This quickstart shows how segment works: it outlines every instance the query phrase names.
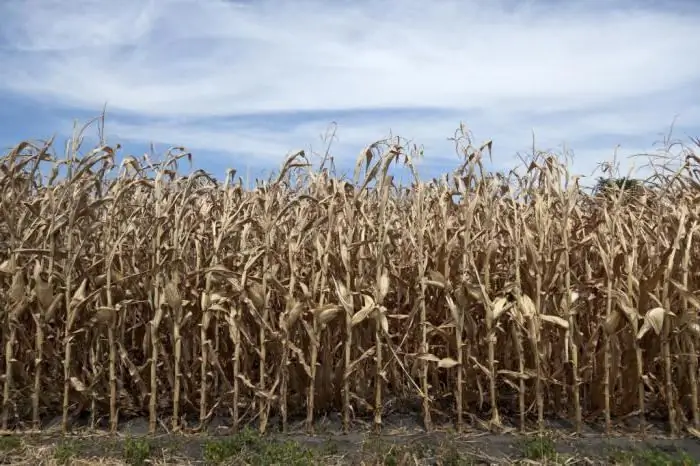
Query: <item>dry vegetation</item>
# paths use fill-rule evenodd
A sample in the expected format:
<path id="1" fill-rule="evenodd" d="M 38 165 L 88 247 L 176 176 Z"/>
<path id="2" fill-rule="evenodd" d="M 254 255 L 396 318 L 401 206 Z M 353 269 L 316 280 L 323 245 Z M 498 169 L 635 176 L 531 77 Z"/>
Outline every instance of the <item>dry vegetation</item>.
<path id="1" fill-rule="evenodd" d="M 190 154 L 172 149 L 161 162 L 128 156 L 116 167 L 114 147 L 101 146 L 82 156 L 77 136 L 59 160 L 47 145 L 21 144 L 0 159 L 0 288 L 2 347 L 2 428 L 41 428 L 42 420 L 60 414 L 65 431 L 79 413 L 90 412 L 93 427 L 105 418 L 115 431 L 120 418 L 147 414 L 151 432 L 162 423 L 175 430 L 203 427 L 213 415 L 228 414 L 235 429 L 254 420 L 263 433 L 275 417 L 285 430 L 293 417 L 303 416 L 310 431 L 320 412 L 339 411 L 347 430 L 355 417 L 370 414 L 377 430 L 389 408 L 415 402 L 429 431 L 437 414 L 450 416 L 459 431 L 470 425 L 500 429 L 507 415 L 524 427 L 532 421 L 541 427 L 549 416 L 566 416 L 579 431 L 586 420 L 602 419 L 610 430 L 615 419 L 637 413 L 643 420 L 662 415 L 673 433 L 700 427 L 698 399 L 699 274 L 698 159 L 686 148 L 683 169 L 671 175 L 657 175 L 657 186 L 631 196 L 620 190 L 596 196 L 581 190 L 563 163 L 549 154 L 533 154 L 523 175 L 495 176 L 481 166 L 491 146 L 475 147 L 464 137 L 458 141 L 465 162 L 451 176 L 427 183 L 418 180 L 410 148 L 386 141 L 374 144 L 360 156 L 353 181 L 336 178 L 323 165 L 314 169 L 302 152 L 288 158 L 276 178 L 245 191 L 232 171 L 221 185 L 199 170 L 186 177 L 177 176 L 177 163 Z M 411 188 L 397 187 L 389 173 L 395 164 L 405 164 L 416 178 Z"/>

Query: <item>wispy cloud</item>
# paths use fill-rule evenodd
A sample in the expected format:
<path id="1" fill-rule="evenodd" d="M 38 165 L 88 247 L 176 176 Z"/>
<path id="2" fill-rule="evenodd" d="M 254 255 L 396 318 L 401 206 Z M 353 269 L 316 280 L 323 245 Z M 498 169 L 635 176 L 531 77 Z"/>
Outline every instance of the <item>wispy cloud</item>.
<path id="1" fill-rule="evenodd" d="M 37 101 L 57 125 L 80 114 L 96 115 L 107 102 L 109 114 L 108 131 L 121 139 L 185 145 L 192 150 L 226 157 L 228 165 L 243 166 L 245 156 L 260 166 L 276 166 L 289 150 L 320 144 L 319 136 L 333 120 L 339 124 L 336 157 L 349 163 L 363 146 L 392 132 L 426 145 L 426 166 L 441 166 L 455 158 L 452 144 L 446 140 L 463 120 L 478 138 L 494 138 L 496 165 L 511 166 L 514 152 L 528 150 L 533 129 L 543 149 L 566 143 L 578 153 L 574 168 L 586 174 L 620 142 L 627 151 L 646 150 L 677 117 L 678 136 L 700 134 L 700 61 L 693 59 L 700 44 L 700 9 L 689 3 L 597 1 L 545 2 L 422 0 L 293 1 L 103 0 L 27 0 L 0 4 L 0 61 L 5 65 L 0 80 L 0 96 Z"/>

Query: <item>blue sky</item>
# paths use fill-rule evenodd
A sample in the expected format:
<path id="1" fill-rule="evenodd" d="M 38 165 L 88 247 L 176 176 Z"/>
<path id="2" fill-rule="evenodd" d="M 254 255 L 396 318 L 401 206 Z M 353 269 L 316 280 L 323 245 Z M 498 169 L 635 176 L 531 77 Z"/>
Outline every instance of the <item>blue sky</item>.
<path id="1" fill-rule="evenodd" d="M 222 178 L 227 167 L 259 174 L 278 168 L 288 153 L 300 149 L 324 150 L 322 135 L 333 121 L 338 124 L 332 148 L 338 167 L 351 167 L 364 146 L 392 134 L 413 140 L 426 148 L 420 171 L 428 178 L 453 168 L 459 163 L 449 139 L 462 121 L 473 133 L 476 142 L 494 140 L 493 168 L 508 169 L 517 165 L 516 153 L 530 150 L 534 130 L 539 149 L 560 151 L 564 144 L 574 153 L 573 172 L 590 177 L 598 163 L 610 159 L 617 146 L 623 171 L 632 165 L 627 155 L 651 151 L 675 120 L 674 137 L 684 140 L 700 134 L 700 9 L 693 1 L 580 1 L 359 0 L 231 1 L 209 0 L 6 0 L 0 3 L 0 64 L 0 145 L 3 149 L 27 138 L 68 137 L 76 119 L 83 122 L 98 115 L 106 103 L 108 143 L 121 143 L 127 152 L 142 154 L 152 141 L 159 150 L 180 144 L 193 152 L 195 165 Z"/>

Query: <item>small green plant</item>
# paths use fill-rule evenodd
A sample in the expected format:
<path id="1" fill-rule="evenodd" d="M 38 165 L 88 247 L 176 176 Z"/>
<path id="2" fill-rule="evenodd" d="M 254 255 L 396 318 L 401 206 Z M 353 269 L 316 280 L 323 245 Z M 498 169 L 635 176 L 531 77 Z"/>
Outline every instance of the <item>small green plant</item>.
<path id="1" fill-rule="evenodd" d="M 63 465 L 69 464 L 70 460 L 78 455 L 79 452 L 78 445 L 75 441 L 71 440 L 63 440 L 57 445 L 53 455 L 54 459 L 58 464 Z"/>
<path id="2" fill-rule="evenodd" d="M 676 454 L 671 454 L 655 448 L 630 451 L 623 451 L 614 453 L 611 458 L 611 463 L 616 465 L 623 466 L 641 465 L 648 466 L 693 466 L 697 464 L 686 452 L 676 452 Z"/>
<path id="3" fill-rule="evenodd" d="M 419 441 L 417 442 L 412 442 L 410 446 L 410 450 L 415 457 L 419 459 L 426 458 L 434 456 L 435 451 L 435 447 L 428 442 Z"/>
<path id="4" fill-rule="evenodd" d="M 438 466 L 470 466 L 475 463 L 473 459 L 462 454 L 459 450 L 456 445 L 449 443 L 442 446 L 438 451 Z"/>
<path id="5" fill-rule="evenodd" d="M 221 464 L 232 457 L 256 450 L 261 445 L 261 439 L 258 433 L 246 427 L 245 429 L 230 437 L 205 441 L 203 454 L 206 464 Z"/>
<path id="6" fill-rule="evenodd" d="M 241 452 L 240 446 L 230 439 L 217 440 L 209 440 L 205 442 L 203 455 L 206 464 L 216 465 L 221 464 Z"/>
<path id="7" fill-rule="evenodd" d="M 151 445 L 148 439 L 142 438 L 137 439 L 133 438 L 127 438 L 124 444 L 123 455 L 126 462 L 131 465 L 138 466 L 145 465 L 151 454 Z"/>
<path id="8" fill-rule="evenodd" d="M 415 442 L 407 444 L 395 444 L 390 441 L 386 441 L 378 436 L 370 436 L 362 446 L 364 464 L 379 464 L 389 466 L 408 464 L 413 464 L 413 458 L 420 460 L 431 457 L 436 456 L 436 451 L 434 447 L 428 443 L 424 442 Z M 442 462 L 438 464 L 451 464 Z"/>
<path id="9" fill-rule="evenodd" d="M 538 437 L 526 440 L 523 446 L 523 453 L 525 457 L 530 460 L 535 460 L 550 459 L 556 456 L 557 454 L 554 442 L 551 438 L 544 436 L 538 436 Z"/>
<path id="10" fill-rule="evenodd" d="M 12 452 L 20 449 L 23 446 L 19 437 L 14 435 L 10 435 L 8 436 L 0 436 L 0 452 Z"/>
<path id="11" fill-rule="evenodd" d="M 206 464 L 216 465 L 223 464 L 237 456 L 247 464 L 256 465 L 282 464 L 286 466 L 304 466 L 312 463 L 313 455 L 311 450 L 304 448 L 296 442 L 290 441 L 284 442 L 266 441 L 258 433 L 253 430 L 247 428 L 232 437 L 210 440 L 205 443 L 203 455 Z"/>
<path id="12" fill-rule="evenodd" d="M 327 438 L 324 442 L 321 448 L 321 453 L 325 455 L 334 455 L 338 454 L 339 450 L 337 443 L 335 443 L 331 438 Z"/>
<path id="13" fill-rule="evenodd" d="M 384 454 L 384 458 L 383 462 L 384 466 L 397 466 L 399 458 L 398 457 L 396 449 L 394 447 L 390 447 L 388 451 Z"/>
<path id="14" fill-rule="evenodd" d="M 259 466 L 274 464 L 278 464 L 288 466 L 305 466 L 313 464 L 314 455 L 310 449 L 304 447 L 298 443 L 293 441 L 287 441 L 285 442 L 273 442 L 267 443 L 264 449 L 258 453 L 257 458 L 252 458 L 252 464 Z"/>

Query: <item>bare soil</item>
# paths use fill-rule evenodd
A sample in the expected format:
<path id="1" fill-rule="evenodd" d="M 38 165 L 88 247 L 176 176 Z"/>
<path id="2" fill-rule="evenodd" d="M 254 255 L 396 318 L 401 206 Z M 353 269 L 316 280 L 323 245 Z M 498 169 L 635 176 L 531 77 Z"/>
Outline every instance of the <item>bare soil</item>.
<path id="1" fill-rule="evenodd" d="M 0 438 L 0 464 L 284 464 L 290 466 L 299 464 L 400 465 L 547 464 L 616 464 L 683 465 L 700 464 L 700 440 L 689 435 L 674 439 L 666 435 L 664 423 L 650 424 L 645 435 L 630 421 L 617 425 L 614 434 L 605 435 L 599 425 L 589 424 L 580 436 L 572 435 L 573 429 L 564 421 L 549 420 L 544 437 L 534 433 L 521 433 L 509 426 L 500 434 L 473 427 L 458 435 L 450 425 L 437 426 L 434 432 L 426 433 L 416 416 L 394 414 L 386 418 L 381 435 L 373 435 L 370 423 L 356 420 L 356 429 L 349 433 L 343 433 L 339 416 L 332 415 L 317 421 L 314 435 L 305 433 L 302 421 L 290 426 L 289 433 L 281 433 L 273 422 L 266 437 L 259 437 L 252 429 L 245 434 L 232 432 L 223 418 L 213 419 L 205 433 L 176 434 L 167 432 L 164 422 L 160 432 L 152 436 L 148 435 L 148 419 L 138 418 L 123 423 L 118 434 L 112 435 L 102 431 L 88 433 L 83 429 L 76 428 L 76 433 L 64 436 L 57 431 L 58 420 L 54 420 L 42 434 L 19 434 Z"/>

